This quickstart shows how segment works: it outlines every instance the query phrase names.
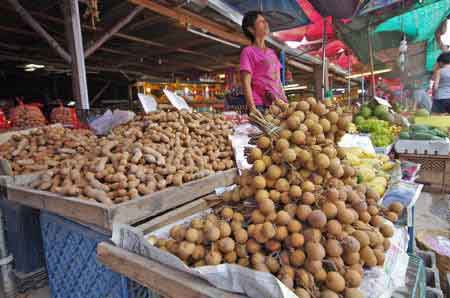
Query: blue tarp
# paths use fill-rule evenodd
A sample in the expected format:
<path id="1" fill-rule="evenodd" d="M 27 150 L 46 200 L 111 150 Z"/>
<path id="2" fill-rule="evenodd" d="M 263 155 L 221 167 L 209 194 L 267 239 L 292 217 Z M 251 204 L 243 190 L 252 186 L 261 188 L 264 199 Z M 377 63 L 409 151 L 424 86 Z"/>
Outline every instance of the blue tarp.
<path id="1" fill-rule="evenodd" d="M 255 10 L 263 11 L 269 22 L 272 31 L 279 31 L 298 27 L 310 24 L 310 20 L 299 5 L 296 0 L 226 0 L 225 2 L 235 8 L 243 14 L 248 11 Z"/>

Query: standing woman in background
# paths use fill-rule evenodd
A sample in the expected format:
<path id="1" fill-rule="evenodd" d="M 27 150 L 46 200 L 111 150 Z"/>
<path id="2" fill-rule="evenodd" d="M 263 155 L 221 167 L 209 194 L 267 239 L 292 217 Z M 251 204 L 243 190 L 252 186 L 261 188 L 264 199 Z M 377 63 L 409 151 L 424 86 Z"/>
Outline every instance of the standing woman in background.
<path id="1" fill-rule="evenodd" d="M 242 25 L 242 29 L 247 38 L 253 43 L 243 49 L 240 56 L 240 73 L 247 107 L 249 111 L 256 109 L 262 111 L 267 108 L 277 99 L 287 100 L 284 93 L 280 77 L 281 65 L 275 52 L 266 46 L 265 39 L 269 36 L 270 32 L 269 25 L 261 12 L 257 11 L 250 11 L 245 14 Z"/>
<path id="2" fill-rule="evenodd" d="M 450 113 L 450 52 L 445 52 L 440 55 L 437 60 L 438 67 L 435 71 L 434 75 L 433 98 L 433 103 L 432 112 L 437 113 Z"/>

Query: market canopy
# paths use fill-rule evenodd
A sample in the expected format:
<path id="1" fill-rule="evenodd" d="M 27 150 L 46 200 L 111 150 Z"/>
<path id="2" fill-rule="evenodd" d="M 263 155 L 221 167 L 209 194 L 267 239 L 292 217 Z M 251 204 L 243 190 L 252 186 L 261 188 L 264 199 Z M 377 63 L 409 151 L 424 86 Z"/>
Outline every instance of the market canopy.
<path id="1" fill-rule="evenodd" d="M 233 7 L 243 14 L 249 11 L 256 10 L 263 11 L 270 24 L 272 31 L 279 31 L 310 24 L 310 20 L 303 10 L 299 5 L 296 0 L 257 0 L 259 1 L 251 0 L 226 0 L 225 2 Z"/>
<path id="2" fill-rule="evenodd" d="M 426 57 L 426 69 L 430 71 L 435 63 L 437 57 L 441 51 L 436 38 L 436 33 L 441 25 L 447 18 L 450 12 L 450 0 L 441 0 L 422 7 L 418 7 L 413 10 L 392 18 L 379 25 L 374 32 L 377 33 L 394 32 L 396 31 L 404 33 L 411 43 L 427 42 Z"/>

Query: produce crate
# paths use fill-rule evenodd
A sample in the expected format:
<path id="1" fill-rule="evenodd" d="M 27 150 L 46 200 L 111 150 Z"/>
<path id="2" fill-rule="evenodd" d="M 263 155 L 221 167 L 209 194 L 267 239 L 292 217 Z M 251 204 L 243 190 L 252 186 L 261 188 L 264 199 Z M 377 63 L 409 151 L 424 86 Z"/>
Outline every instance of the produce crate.
<path id="1" fill-rule="evenodd" d="M 400 154 L 414 154 L 435 155 L 439 155 L 448 156 L 450 149 L 450 142 L 448 138 L 444 140 L 398 140 L 395 144 L 395 151 Z"/>
<path id="2" fill-rule="evenodd" d="M 79 298 L 83 297 L 96 298 L 149 298 L 156 297 L 148 290 L 131 282 L 126 278 L 117 273 L 111 271 L 101 264 L 96 259 L 96 252 L 97 244 L 102 241 L 107 241 L 111 236 L 71 221 L 50 213 L 42 211 L 40 216 L 41 228 L 47 265 L 49 283 L 52 298 Z"/>
<path id="3" fill-rule="evenodd" d="M 430 192 L 441 192 L 450 193 L 450 156 L 425 155 L 405 154 L 398 154 L 398 159 L 410 161 L 421 165 L 416 182 L 419 183 L 424 184 L 424 190 Z"/>
<path id="4" fill-rule="evenodd" d="M 44 210 L 84 223 L 96 226 L 105 231 L 112 231 L 113 223 L 122 223 L 133 224 L 141 221 L 192 201 L 200 197 L 210 194 L 217 188 L 231 185 L 238 172 L 235 168 L 216 174 L 175 187 L 175 186 L 144 196 L 112 206 L 71 197 L 65 197 L 61 195 L 48 192 L 31 189 L 20 185 L 12 184 L 7 184 L 7 199 L 34 208 Z"/>

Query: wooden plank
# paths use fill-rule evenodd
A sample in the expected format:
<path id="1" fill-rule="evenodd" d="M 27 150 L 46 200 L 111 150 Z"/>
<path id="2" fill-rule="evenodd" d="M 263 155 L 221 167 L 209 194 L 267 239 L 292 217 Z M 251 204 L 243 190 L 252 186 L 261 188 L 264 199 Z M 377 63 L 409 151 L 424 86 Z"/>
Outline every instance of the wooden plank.
<path id="1" fill-rule="evenodd" d="M 183 185 L 178 187 L 171 187 L 161 191 L 114 206 L 112 213 L 111 222 L 128 223 L 132 224 L 176 207 L 192 201 L 195 199 L 211 193 L 215 188 L 231 185 L 237 173 L 237 169 L 232 169 L 227 171 L 222 172 Z"/>
<path id="2" fill-rule="evenodd" d="M 212 207 L 223 201 L 215 195 L 210 195 L 203 198 L 194 201 L 178 208 L 172 211 L 168 212 L 149 221 L 135 227 L 142 230 L 145 235 L 162 227 L 173 223 L 184 218 L 196 213 Z"/>
<path id="3" fill-rule="evenodd" d="M 96 226 L 111 231 L 114 222 L 118 222 L 132 224 L 176 207 L 183 205 L 201 197 L 211 193 L 216 188 L 230 185 L 237 174 L 236 168 L 188 183 L 178 187 L 171 187 L 155 193 L 123 203 L 112 206 L 107 206 L 103 204 L 70 197 L 66 197 L 49 192 L 36 190 L 25 187 L 17 184 L 25 185 L 32 181 L 33 177 L 23 177 L 18 180 L 12 180 L 12 178 L 5 178 L 8 183 L 6 191 L 6 197 L 7 199 L 30 207 L 49 211 L 54 213 L 77 221 Z"/>
<path id="4" fill-rule="evenodd" d="M 208 282 L 184 272 L 168 267 L 157 262 L 132 253 L 102 241 L 97 247 L 97 259 L 112 270 L 119 273 L 160 294 L 166 298 L 215 298 L 219 297 L 224 298 L 244 298 L 245 296 L 225 291 L 212 286 Z"/>
<path id="5" fill-rule="evenodd" d="M 105 229 L 111 229 L 109 219 L 110 208 L 105 205 L 99 203 L 86 201 L 79 199 L 66 197 L 48 192 L 46 192 L 9 184 L 7 187 L 7 199 L 33 208 L 50 211 L 51 212 L 68 218 L 78 220 L 89 224 L 93 224 Z"/>

